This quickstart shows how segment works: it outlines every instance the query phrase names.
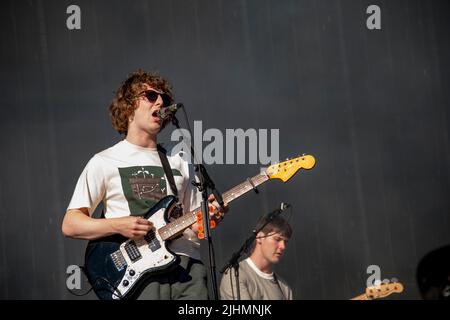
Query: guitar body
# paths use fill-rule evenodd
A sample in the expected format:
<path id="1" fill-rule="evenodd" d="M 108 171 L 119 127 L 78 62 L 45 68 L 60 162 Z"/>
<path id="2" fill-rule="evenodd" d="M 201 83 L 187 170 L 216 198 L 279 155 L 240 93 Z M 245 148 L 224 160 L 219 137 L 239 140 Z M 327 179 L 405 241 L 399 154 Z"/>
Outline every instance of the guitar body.
<path id="1" fill-rule="evenodd" d="M 176 200 L 174 196 L 167 196 L 162 199 L 143 216 L 153 223 L 154 227 L 143 239 L 136 241 L 128 239 L 120 235 L 115 235 L 94 240 L 89 242 L 86 250 L 85 259 L 85 271 L 89 281 L 98 297 L 103 300 L 127 299 L 139 288 L 139 284 L 143 278 L 153 275 L 164 270 L 169 269 L 169 266 L 176 262 L 177 258 L 166 246 L 166 241 L 162 240 L 160 236 L 156 230 L 164 226 L 168 223 L 168 218 L 171 211 L 176 206 Z"/>

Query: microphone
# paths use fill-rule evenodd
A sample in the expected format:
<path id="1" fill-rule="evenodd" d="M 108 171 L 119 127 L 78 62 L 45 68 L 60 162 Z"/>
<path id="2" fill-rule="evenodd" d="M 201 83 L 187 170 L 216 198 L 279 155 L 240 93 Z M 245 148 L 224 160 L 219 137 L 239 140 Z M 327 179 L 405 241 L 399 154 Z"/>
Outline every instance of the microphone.
<path id="1" fill-rule="evenodd" d="M 280 208 L 276 209 L 268 214 L 267 216 L 269 220 L 273 220 L 276 216 L 280 215 L 283 211 L 290 207 L 291 207 L 291 205 L 287 203 L 282 202 L 280 206 Z"/>
<path id="2" fill-rule="evenodd" d="M 176 103 L 166 107 L 160 108 L 157 112 L 157 116 L 163 121 L 169 120 L 173 118 L 178 109 L 184 106 L 183 105 L 182 103 Z"/>

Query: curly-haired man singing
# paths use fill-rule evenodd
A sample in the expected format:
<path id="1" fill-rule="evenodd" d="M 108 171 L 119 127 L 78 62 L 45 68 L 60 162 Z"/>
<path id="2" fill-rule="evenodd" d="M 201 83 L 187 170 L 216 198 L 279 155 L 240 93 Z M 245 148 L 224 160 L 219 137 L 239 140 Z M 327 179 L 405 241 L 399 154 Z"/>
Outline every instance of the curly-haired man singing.
<path id="1" fill-rule="evenodd" d="M 172 154 L 157 146 L 157 136 L 165 125 L 158 116 L 158 111 L 174 102 L 172 88 L 168 81 L 157 74 L 138 70 L 130 75 L 119 87 L 109 108 L 113 127 L 125 138 L 113 146 L 94 155 L 86 165 L 79 178 L 62 224 L 62 231 L 65 236 L 94 241 L 108 237 L 119 236 L 137 241 L 147 236 L 155 226 L 142 216 L 164 197 L 177 193 L 184 212 L 189 212 L 199 207 L 201 199 L 199 192 L 190 182 L 194 177 L 192 168 L 180 154 Z M 200 258 L 199 245 L 195 226 L 184 229 L 182 235 L 169 242 L 169 249 L 178 257 L 172 267 L 145 278 L 144 282 L 133 293 L 130 297 L 141 299 L 208 299 L 205 268 Z M 228 207 L 221 208 L 211 196 L 209 201 L 216 210 L 214 217 L 220 217 Z M 100 220 L 91 216 L 101 201 L 103 205 L 103 216 Z M 163 165 L 162 152 L 168 161 L 170 169 Z M 171 172 L 172 177 L 168 177 L 167 171 Z M 118 284 L 112 284 L 113 290 Z M 172 190 L 175 186 L 177 191 Z"/>

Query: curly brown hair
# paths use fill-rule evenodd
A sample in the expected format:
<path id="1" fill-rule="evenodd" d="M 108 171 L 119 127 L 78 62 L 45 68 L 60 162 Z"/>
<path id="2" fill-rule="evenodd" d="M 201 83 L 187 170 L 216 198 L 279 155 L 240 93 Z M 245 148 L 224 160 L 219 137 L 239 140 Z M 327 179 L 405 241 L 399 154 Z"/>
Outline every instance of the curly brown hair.
<path id="1" fill-rule="evenodd" d="M 110 106 L 109 107 L 109 112 L 114 129 L 124 136 L 127 136 L 128 129 L 129 117 L 134 114 L 134 111 L 136 107 L 135 102 L 138 94 L 144 90 L 146 84 L 157 90 L 161 91 L 169 96 L 173 102 L 172 86 L 167 80 L 155 72 L 147 72 L 141 69 L 139 69 L 129 75 L 127 79 L 123 82 L 117 90 Z"/>

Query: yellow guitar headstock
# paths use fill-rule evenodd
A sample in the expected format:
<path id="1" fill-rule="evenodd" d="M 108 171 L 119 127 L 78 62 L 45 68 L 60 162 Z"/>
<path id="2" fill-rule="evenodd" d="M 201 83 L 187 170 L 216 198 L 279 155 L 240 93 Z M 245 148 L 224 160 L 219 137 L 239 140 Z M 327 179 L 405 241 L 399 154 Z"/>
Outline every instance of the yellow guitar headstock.
<path id="1" fill-rule="evenodd" d="M 400 293 L 402 292 L 404 288 L 402 284 L 398 282 L 393 282 L 395 283 L 381 283 L 381 284 L 377 286 L 373 286 L 366 288 L 366 296 L 370 299 L 374 299 L 383 298 L 388 296 L 393 293 Z"/>
<path id="2" fill-rule="evenodd" d="M 310 155 L 303 155 L 296 158 L 289 159 L 283 162 L 278 163 L 270 166 L 266 169 L 266 173 L 270 179 L 280 179 L 284 182 L 288 181 L 299 169 L 304 169 L 308 170 L 314 167 L 316 161 L 314 157 Z"/>

